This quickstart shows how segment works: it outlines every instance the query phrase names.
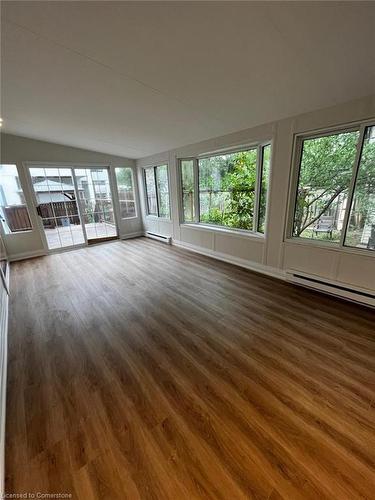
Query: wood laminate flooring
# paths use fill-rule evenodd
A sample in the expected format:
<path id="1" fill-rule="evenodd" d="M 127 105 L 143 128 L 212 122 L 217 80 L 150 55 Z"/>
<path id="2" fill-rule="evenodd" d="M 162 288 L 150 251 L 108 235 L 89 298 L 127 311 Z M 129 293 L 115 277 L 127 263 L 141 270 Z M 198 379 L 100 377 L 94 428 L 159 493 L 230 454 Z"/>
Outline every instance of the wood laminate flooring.
<path id="1" fill-rule="evenodd" d="M 70 493 L 72 499 L 271 499 L 375 499 L 375 352 L 374 311 L 298 287 L 174 247 L 142 238 L 92 247 L 11 264 L 11 284 L 6 442 L 6 492 Z"/>

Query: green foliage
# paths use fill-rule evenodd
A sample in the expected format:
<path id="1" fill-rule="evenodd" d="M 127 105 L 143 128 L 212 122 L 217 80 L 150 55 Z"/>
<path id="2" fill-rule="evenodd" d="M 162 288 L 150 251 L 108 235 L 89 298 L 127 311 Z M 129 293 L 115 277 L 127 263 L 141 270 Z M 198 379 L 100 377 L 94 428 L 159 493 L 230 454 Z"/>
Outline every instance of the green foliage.
<path id="1" fill-rule="evenodd" d="M 156 167 L 156 177 L 158 198 L 159 208 L 159 216 L 168 218 L 170 213 L 169 200 L 169 194 L 168 173 L 168 169 L 166 165 Z"/>
<path id="2" fill-rule="evenodd" d="M 248 229 L 253 229 L 253 219 L 255 198 L 256 176 L 256 149 L 248 151 L 213 157 L 200 160 L 199 165 L 200 202 L 201 210 L 201 221 L 235 228 Z"/>
<path id="3" fill-rule="evenodd" d="M 303 150 L 299 178 L 294 225 L 294 235 L 299 236 L 309 227 L 319 220 L 334 204 L 342 192 L 347 192 L 351 179 L 353 165 L 356 153 L 356 148 L 359 132 L 349 132 L 305 140 L 303 144 Z"/>
<path id="4" fill-rule="evenodd" d="M 259 207 L 258 232 L 264 233 L 265 225 L 266 213 L 266 209 L 268 190 L 269 179 L 270 171 L 271 149 L 271 145 L 267 145 L 263 147 L 262 175 L 261 184 L 260 200 Z"/>
<path id="5" fill-rule="evenodd" d="M 304 141 L 299 178 L 293 234 L 297 236 L 311 237 L 313 227 L 320 218 L 325 215 L 332 215 L 336 222 L 339 203 L 346 199 L 352 177 L 353 167 L 356 155 L 359 132 L 355 131 L 316 138 Z M 369 194 L 374 193 L 375 183 L 375 142 L 367 141 L 362 152 L 361 165 L 355 188 L 355 202 L 356 210 L 352 217 L 356 218 L 355 226 L 363 225 L 368 211 L 370 198 L 375 205 L 375 198 Z M 334 230 L 335 240 L 339 240 L 340 232 Z"/>
<path id="6" fill-rule="evenodd" d="M 346 244 L 353 246 L 360 246 L 367 245 L 368 248 L 374 248 L 375 242 L 373 235 L 375 231 L 375 127 L 369 127 L 366 132 L 362 149 L 360 163 L 355 186 L 354 195 L 349 221 L 349 225 L 346 237 Z"/>
<path id="7" fill-rule="evenodd" d="M 120 186 L 128 190 L 132 190 L 132 173 L 131 168 L 116 168 L 116 178 L 118 186 L 120 187 Z"/>

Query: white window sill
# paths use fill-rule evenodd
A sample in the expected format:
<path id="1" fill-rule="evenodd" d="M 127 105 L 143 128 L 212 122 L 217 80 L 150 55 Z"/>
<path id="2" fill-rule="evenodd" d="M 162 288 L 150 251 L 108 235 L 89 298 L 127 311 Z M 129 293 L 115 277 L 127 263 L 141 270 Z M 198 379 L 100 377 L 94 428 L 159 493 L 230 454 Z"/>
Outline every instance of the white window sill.
<path id="1" fill-rule="evenodd" d="M 122 221 L 125 221 L 137 219 L 139 218 L 138 215 L 135 216 L 123 218 L 119 219 Z"/>
<path id="2" fill-rule="evenodd" d="M 320 241 L 312 239 L 292 237 L 292 238 L 285 238 L 285 244 L 292 245 L 297 245 L 307 247 L 312 247 L 322 249 L 329 251 L 351 254 L 355 254 L 360 255 L 364 257 L 375 257 L 375 251 L 363 248 L 344 246 L 340 246 L 340 244 L 327 241 Z"/>
<path id="3" fill-rule="evenodd" d="M 16 231 L 13 232 L 11 231 L 8 232 L 4 231 L 4 236 L 6 237 L 10 236 L 14 236 L 28 234 L 34 232 L 34 229 L 26 229 L 28 230 Z"/>
<path id="4" fill-rule="evenodd" d="M 262 244 L 266 239 L 264 234 L 245 230 L 224 227 L 201 223 L 189 223 L 185 222 L 180 224 L 180 227 L 192 228 L 192 229 L 204 231 L 208 231 L 226 234 L 241 237 L 253 239 Z"/>
<path id="5" fill-rule="evenodd" d="M 146 219 L 158 221 L 168 222 L 170 223 L 172 222 L 170 218 L 159 217 L 154 215 L 151 215 L 147 214 L 146 217 Z"/>

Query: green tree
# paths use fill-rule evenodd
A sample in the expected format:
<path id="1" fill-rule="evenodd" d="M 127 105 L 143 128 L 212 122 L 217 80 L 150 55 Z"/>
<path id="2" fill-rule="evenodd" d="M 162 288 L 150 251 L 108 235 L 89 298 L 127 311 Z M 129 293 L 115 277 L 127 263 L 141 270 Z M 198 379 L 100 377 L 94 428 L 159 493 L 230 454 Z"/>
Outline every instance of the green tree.
<path id="1" fill-rule="evenodd" d="M 253 223 L 256 177 L 256 164 L 257 150 L 248 151 L 212 157 L 200 160 L 199 167 L 200 200 L 201 212 L 201 221 L 237 228 L 252 229 Z"/>
<path id="2" fill-rule="evenodd" d="M 226 213 L 224 215 L 224 222 L 229 226 L 244 229 L 252 229 L 255 203 L 256 173 L 256 161 L 257 153 L 255 149 L 250 151 L 242 152 L 236 154 L 227 173 L 223 178 L 222 185 L 223 189 L 229 191 L 231 196 Z"/>
<path id="3" fill-rule="evenodd" d="M 131 168 L 119 168 L 117 169 L 116 170 L 116 178 L 118 186 L 120 186 L 126 189 L 132 189 L 132 173 Z"/>
<path id="4" fill-rule="evenodd" d="M 305 140 L 303 144 L 303 150 L 299 177 L 294 224 L 294 235 L 299 236 L 308 228 L 312 226 L 330 209 L 341 194 L 347 192 L 352 176 L 352 172 L 359 132 L 349 132 Z"/>

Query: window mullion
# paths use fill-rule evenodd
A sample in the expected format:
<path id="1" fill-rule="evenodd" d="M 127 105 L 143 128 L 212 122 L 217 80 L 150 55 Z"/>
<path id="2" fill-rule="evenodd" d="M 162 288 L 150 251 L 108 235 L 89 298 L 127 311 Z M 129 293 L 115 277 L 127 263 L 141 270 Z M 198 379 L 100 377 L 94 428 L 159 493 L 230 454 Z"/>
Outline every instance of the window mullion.
<path id="1" fill-rule="evenodd" d="M 146 177 L 146 169 L 143 169 L 142 175 L 145 194 L 145 200 L 146 212 L 148 216 L 150 214 L 148 198 L 147 180 Z"/>
<path id="2" fill-rule="evenodd" d="M 159 194 L 157 182 L 157 167 L 153 167 L 154 171 L 154 179 L 155 189 L 156 199 L 157 209 L 157 213 L 158 219 L 160 216 L 159 199 Z"/>
<path id="3" fill-rule="evenodd" d="M 200 221 L 200 209 L 199 198 L 200 200 L 199 191 L 199 176 L 198 159 L 194 158 L 193 162 L 194 182 L 194 194 L 195 216 L 195 221 L 193 222 L 199 223 Z"/>
<path id="4" fill-rule="evenodd" d="M 184 192 L 183 187 L 182 166 L 182 159 L 179 159 L 175 161 L 177 161 L 178 191 L 178 196 L 179 204 L 178 202 L 179 210 L 179 223 L 181 224 L 185 222 L 184 209 L 184 205 L 183 194 Z"/>
<path id="5" fill-rule="evenodd" d="M 357 145 L 356 157 L 353 165 L 351 181 L 349 187 L 347 201 L 344 218 L 343 225 L 343 229 L 341 233 L 340 241 L 339 244 L 343 248 L 347 232 L 347 228 L 349 221 L 350 214 L 354 193 L 355 186 L 359 167 L 360 163 L 362 150 L 363 146 L 366 127 L 365 125 L 361 125 L 360 129 L 360 133 Z"/>

